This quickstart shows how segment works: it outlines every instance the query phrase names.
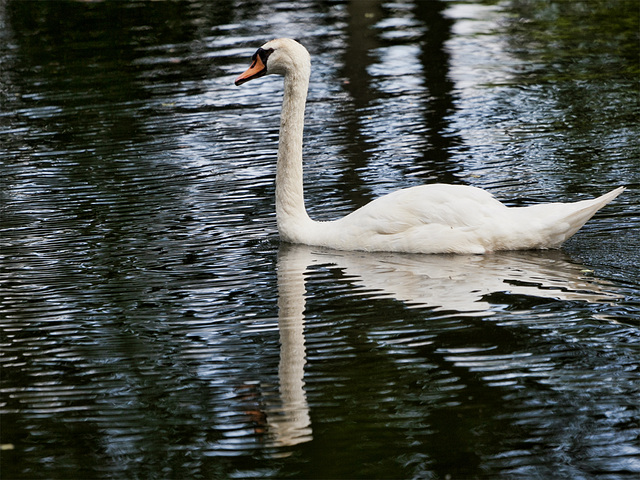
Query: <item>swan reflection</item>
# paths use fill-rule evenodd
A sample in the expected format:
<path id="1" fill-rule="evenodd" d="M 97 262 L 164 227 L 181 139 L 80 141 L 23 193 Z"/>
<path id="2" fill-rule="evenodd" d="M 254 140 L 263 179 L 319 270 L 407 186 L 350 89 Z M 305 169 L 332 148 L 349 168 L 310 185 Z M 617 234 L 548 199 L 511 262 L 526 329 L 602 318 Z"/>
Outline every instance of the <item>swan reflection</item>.
<path id="1" fill-rule="evenodd" d="M 282 248 L 278 258 L 277 274 L 278 294 L 278 325 L 280 336 L 280 358 L 278 370 L 280 399 L 281 403 L 278 409 L 269 409 L 267 420 L 272 446 L 290 446 L 312 440 L 312 433 L 310 425 L 309 409 L 304 388 L 304 366 L 306 362 L 306 355 L 304 335 L 304 319 L 305 297 L 304 273 L 307 267 L 307 255 L 290 254 Z"/>
<path id="2" fill-rule="evenodd" d="M 366 294 L 368 298 L 392 298 L 413 306 L 453 312 L 457 315 L 489 316 L 495 313 L 486 296 L 499 292 L 570 301 L 606 302 L 617 298 L 610 284 L 589 276 L 590 271 L 570 260 L 567 255 L 559 251 L 533 252 L 511 252 L 489 255 L 419 255 L 383 253 L 344 252 L 300 245 L 283 244 L 279 252 L 277 269 L 280 346 L 279 380 L 280 384 L 280 403 L 267 411 L 268 428 L 272 446 L 292 446 L 312 439 L 312 431 L 304 380 L 304 368 L 306 361 L 304 330 L 305 291 L 305 272 L 314 266 L 331 265 L 341 270 L 356 288 L 355 294 Z"/>

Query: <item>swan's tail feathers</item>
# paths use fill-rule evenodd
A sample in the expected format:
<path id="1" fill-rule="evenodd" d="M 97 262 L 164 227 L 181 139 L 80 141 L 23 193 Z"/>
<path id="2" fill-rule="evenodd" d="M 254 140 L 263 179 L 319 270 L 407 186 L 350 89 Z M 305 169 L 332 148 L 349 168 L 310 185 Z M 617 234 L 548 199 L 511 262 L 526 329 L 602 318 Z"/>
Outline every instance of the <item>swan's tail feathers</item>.
<path id="1" fill-rule="evenodd" d="M 567 228 L 560 236 L 559 241 L 554 247 L 558 247 L 576 233 L 587 221 L 593 217 L 596 212 L 612 201 L 624 191 L 626 187 L 620 187 L 594 199 L 581 201 L 570 204 L 573 208 L 571 208 L 564 219 L 564 222 L 566 222 Z"/>
<path id="2" fill-rule="evenodd" d="M 581 228 L 596 212 L 616 198 L 624 191 L 626 187 L 619 187 L 597 198 L 571 203 L 556 203 L 536 205 L 522 208 L 530 211 L 531 216 L 527 215 L 521 218 L 530 220 L 529 227 L 538 231 L 532 235 L 532 248 L 558 248 Z"/>
<path id="3" fill-rule="evenodd" d="M 621 194 L 627 187 L 621 186 L 603 195 L 592 200 L 588 200 L 585 202 L 593 202 L 598 206 L 594 212 L 601 208 L 609 203 Z"/>

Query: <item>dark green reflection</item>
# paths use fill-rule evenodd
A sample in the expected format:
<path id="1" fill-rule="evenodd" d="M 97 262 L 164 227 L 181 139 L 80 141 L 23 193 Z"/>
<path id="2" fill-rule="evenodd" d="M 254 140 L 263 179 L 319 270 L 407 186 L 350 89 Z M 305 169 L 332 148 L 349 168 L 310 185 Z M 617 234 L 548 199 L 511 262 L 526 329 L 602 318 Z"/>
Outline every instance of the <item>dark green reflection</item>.
<path id="1" fill-rule="evenodd" d="M 536 78 L 551 81 L 566 79 L 581 80 L 627 78 L 637 82 L 640 71 L 640 10 L 636 0 L 605 0 L 552 2 L 531 0 L 515 0 L 511 3 L 512 19 L 510 26 L 512 46 L 515 52 L 527 59 L 544 62 L 535 73 Z"/>

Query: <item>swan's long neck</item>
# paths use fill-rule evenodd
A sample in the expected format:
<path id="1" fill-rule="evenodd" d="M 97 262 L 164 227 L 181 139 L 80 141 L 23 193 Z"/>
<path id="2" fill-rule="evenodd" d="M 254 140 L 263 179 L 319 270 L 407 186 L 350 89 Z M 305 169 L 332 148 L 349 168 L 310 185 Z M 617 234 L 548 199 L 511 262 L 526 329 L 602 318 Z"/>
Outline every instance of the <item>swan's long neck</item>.
<path id="1" fill-rule="evenodd" d="M 304 202 L 303 179 L 302 148 L 305 106 L 309 82 L 310 67 L 307 63 L 287 72 L 284 79 L 284 92 L 277 161 L 276 182 L 276 212 L 278 227 L 282 239 L 296 243 L 302 241 L 301 237 L 311 221 L 306 211 Z"/>

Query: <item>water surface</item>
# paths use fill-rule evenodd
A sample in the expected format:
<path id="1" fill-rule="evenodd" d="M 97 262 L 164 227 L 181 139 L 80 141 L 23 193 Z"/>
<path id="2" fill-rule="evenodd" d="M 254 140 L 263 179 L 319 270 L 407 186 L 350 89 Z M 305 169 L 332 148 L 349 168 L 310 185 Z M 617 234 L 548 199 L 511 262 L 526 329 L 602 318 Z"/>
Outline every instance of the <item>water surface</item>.
<path id="1" fill-rule="evenodd" d="M 345 2 L 67 2 L 6 2 L 0 6 L 0 183 L 1 471 L 3 478 L 548 478 L 635 478 L 640 472 L 639 433 L 640 252 L 638 204 L 639 162 L 638 10 L 633 1 L 539 4 L 532 2 L 371 2 Z M 436 181 L 484 187 L 510 206 L 584 199 L 624 184 L 629 189 L 601 212 L 559 251 L 506 253 L 484 256 L 430 256 L 348 253 L 279 243 L 273 197 L 282 80 L 270 77 L 236 88 L 232 80 L 248 66 L 250 55 L 267 39 L 287 35 L 306 44 L 313 58 L 304 151 L 307 207 L 314 219 L 336 218 L 393 189 Z"/>

